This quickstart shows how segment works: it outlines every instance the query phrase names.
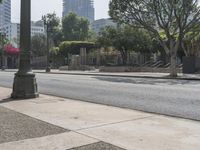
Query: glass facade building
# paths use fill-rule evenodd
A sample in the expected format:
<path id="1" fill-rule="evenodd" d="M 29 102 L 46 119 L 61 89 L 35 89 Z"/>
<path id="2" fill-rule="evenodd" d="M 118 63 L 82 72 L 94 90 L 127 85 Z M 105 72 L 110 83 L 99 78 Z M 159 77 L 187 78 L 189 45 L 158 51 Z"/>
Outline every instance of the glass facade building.
<path id="1" fill-rule="evenodd" d="M 68 13 L 73 12 L 77 14 L 78 16 L 87 18 L 90 22 L 93 22 L 95 17 L 94 8 L 93 0 L 63 0 L 63 16 L 67 15 Z"/>
<path id="2" fill-rule="evenodd" d="M 0 27 L 4 26 L 3 25 L 11 23 L 11 0 L 3 0 L 3 2 L 4 3 L 0 4 Z"/>

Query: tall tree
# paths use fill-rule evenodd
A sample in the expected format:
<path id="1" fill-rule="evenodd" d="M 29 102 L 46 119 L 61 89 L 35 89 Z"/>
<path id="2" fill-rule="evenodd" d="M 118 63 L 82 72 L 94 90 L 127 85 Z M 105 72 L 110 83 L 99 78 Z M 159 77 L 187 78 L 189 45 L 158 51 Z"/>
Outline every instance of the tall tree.
<path id="1" fill-rule="evenodd" d="M 60 21 L 59 17 L 57 17 L 55 13 L 48 13 L 48 14 L 42 17 L 42 19 L 44 22 L 46 29 L 48 35 L 50 39 L 51 39 L 55 42 L 53 43 L 58 46 L 59 40 L 60 42 L 62 37 L 60 25 Z"/>
<path id="2" fill-rule="evenodd" d="M 46 26 L 47 38 L 47 63 L 46 72 L 50 72 L 51 71 L 50 62 L 50 40 L 54 39 L 52 40 L 54 41 L 57 39 L 54 37 L 56 29 L 59 25 L 60 21 L 58 17 L 57 17 L 55 13 L 51 14 L 50 13 L 42 17 L 42 19 L 44 22 L 45 28 Z"/>
<path id="3" fill-rule="evenodd" d="M 46 54 L 46 36 L 43 34 L 39 34 L 34 36 L 33 36 L 31 40 L 31 50 L 34 57 L 45 56 Z"/>
<path id="4" fill-rule="evenodd" d="M 63 18 L 62 25 L 63 29 L 64 39 L 68 41 L 82 41 L 86 39 L 87 39 L 89 31 L 89 22 L 86 18 L 82 18 L 78 17 L 75 13 L 69 13 L 69 15 L 68 15 Z"/>
<path id="5" fill-rule="evenodd" d="M 187 34 L 182 44 L 182 47 L 186 56 L 198 56 L 200 53 L 200 34 L 199 32 L 197 33 L 191 32 Z"/>
<path id="6" fill-rule="evenodd" d="M 121 22 L 132 25 L 137 27 L 144 28 L 152 32 L 159 41 L 165 50 L 166 54 L 170 55 L 171 59 L 171 65 L 170 74 L 173 78 L 177 76 L 176 63 L 177 52 L 186 34 L 191 31 L 196 30 L 200 24 L 200 8 L 198 4 L 198 0 L 122 0 L 111 0 L 110 5 L 110 9 L 109 13 L 112 18 L 113 19 L 118 22 Z M 166 38 L 162 38 L 160 34 L 161 30 L 164 33 Z"/>
<path id="7" fill-rule="evenodd" d="M 131 51 L 135 51 L 143 53 L 148 52 L 150 52 L 152 47 L 152 41 L 150 35 L 144 30 L 137 29 L 129 26 L 123 26 L 119 27 L 119 26 L 116 28 L 112 26 L 107 26 L 100 31 L 99 36 L 97 42 L 100 46 L 107 47 L 113 47 L 121 53 L 122 61 L 123 59 L 123 64 L 125 65 L 127 64 L 127 60 L 128 52 Z"/>

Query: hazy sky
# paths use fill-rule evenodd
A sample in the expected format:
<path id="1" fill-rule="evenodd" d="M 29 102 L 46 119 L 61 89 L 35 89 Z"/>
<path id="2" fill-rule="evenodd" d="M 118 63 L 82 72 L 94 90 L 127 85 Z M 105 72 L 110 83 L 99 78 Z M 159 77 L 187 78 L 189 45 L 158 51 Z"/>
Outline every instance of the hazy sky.
<path id="1" fill-rule="evenodd" d="M 48 13 L 53 12 L 55 11 L 58 16 L 61 17 L 62 13 L 62 0 L 32 0 L 32 20 L 36 21 L 37 20 L 41 19 L 41 17 L 42 15 Z M 108 6 L 109 0 L 94 0 L 95 10 L 95 17 L 96 19 L 103 18 L 108 18 Z M 12 21 L 15 22 L 19 22 L 20 6 L 20 0 L 11 0 L 12 4 Z"/>

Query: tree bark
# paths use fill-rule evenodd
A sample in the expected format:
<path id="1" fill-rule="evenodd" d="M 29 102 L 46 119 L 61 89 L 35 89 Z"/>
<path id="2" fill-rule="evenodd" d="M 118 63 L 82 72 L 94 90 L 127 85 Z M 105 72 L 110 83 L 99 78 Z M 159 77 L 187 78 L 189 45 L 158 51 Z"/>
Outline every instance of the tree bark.
<path id="1" fill-rule="evenodd" d="M 123 65 L 127 65 L 127 57 L 128 59 L 127 55 L 128 55 L 126 50 L 121 50 L 120 52 L 122 57 Z"/>
<path id="2" fill-rule="evenodd" d="M 177 50 L 171 50 L 171 59 L 170 72 L 170 76 L 173 77 L 177 77 L 178 76 L 177 72 L 176 63 L 177 65 L 176 60 L 176 52 L 175 51 Z"/>

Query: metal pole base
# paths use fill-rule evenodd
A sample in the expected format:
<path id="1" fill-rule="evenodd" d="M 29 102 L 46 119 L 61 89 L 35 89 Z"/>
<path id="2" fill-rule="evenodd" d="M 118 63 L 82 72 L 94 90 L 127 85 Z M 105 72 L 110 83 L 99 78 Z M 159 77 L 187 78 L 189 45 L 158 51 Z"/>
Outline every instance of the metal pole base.
<path id="1" fill-rule="evenodd" d="M 24 74 L 16 73 L 15 75 L 13 87 L 13 92 L 11 96 L 12 98 L 17 99 L 26 99 L 35 98 L 39 97 L 37 86 L 35 75 L 36 74 L 30 73 Z"/>

